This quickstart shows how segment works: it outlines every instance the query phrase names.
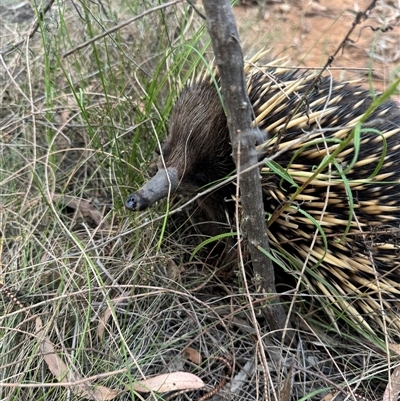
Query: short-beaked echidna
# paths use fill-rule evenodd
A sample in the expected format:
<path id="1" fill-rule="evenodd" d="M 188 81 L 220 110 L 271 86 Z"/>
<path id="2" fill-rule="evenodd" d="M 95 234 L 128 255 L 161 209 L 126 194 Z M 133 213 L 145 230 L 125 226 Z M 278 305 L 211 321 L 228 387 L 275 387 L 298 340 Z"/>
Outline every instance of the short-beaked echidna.
<path id="1" fill-rule="evenodd" d="M 337 83 L 328 76 L 319 79 L 317 84 L 307 92 L 316 72 L 300 72 L 285 68 L 258 66 L 252 61 L 244 65 L 249 97 L 253 107 L 254 125 L 267 134 L 268 139 L 256 147 L 262 157 L 269 157 L 280 152 L 273 160 L 268 159 L 261 169 L 264 201 L 269 238 L 274 255 L 290 269 L 301 271 L 306 264 L 302 280 L 306 290 L 324 296 L 334 309 L 371 330 L 373 325 L 388 329 L 392 334 L 400 329 L 400 108 L 389 100 L 375 108 L 359 129 L 354 129 L 374 100 L 369 92 L 351 83 Z M 195 194 L 232 173 L 235 169 L 225 114 L 214 79 L 206 73 L 191 81 L 182 91 L 174 106 L 170 119 L 169 134 L 163 147 L 156 175 L 125 202 L 129 210 L 142 210 L 176 190 L 186 194 Z M 226 223 L 226 216 L 233 216 L 235 187 L 233 183 L 221 187 L 204 197 L 201 204 L 210 220 Z M 335 157 L 328 159 L 337 149 L 341 149 Z M 290 149 L 279 152 L 290 145 Z"/>

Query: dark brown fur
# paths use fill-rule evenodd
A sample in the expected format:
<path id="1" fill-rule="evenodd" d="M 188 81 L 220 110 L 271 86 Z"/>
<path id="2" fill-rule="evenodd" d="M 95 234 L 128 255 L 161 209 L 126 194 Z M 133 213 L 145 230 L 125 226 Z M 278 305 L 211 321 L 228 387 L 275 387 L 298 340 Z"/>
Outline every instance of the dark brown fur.
<path id="1" fill-rule="evenodd" d="M 227 121 L 217 91 L 209 84 L 196 84 L 184 89 L 175 104 L 170 119 L 169 135 L 162 149 L 162 156 L 158 164 L 159 169 L 164 168 L 163 163 L 168 167 L 173 166 L 177 167 L 179 179 L 179 191 L 186 194 L 192 195 L 227 176 L 235 170 L 235 165 L 231 156 L 232 151 L 230 145 Z M 208 196 L 202 203 L 208 219 L 212 221 L 220 221 L 224 219 L 225 197 L 230 195 L 232 189 L 225 187 Z"/>

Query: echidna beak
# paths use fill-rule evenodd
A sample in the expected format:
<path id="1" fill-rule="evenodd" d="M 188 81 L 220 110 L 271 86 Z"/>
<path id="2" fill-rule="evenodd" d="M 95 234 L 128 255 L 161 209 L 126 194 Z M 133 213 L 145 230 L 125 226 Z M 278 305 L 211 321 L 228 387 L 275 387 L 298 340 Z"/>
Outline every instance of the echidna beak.
<path id="1" fill-rule="evenodd" d="M 135 211 L 140 211 L 147 208 L 157 201 L 166 197 L 175 191 L 178 185 L 178 177 L 177 170 L 172 167 L 159 170 L 154 177 L 149 180 L 144 186 L 135 193 L 131 195 L 126 199 L 125 206 L 128 210 Z"/>

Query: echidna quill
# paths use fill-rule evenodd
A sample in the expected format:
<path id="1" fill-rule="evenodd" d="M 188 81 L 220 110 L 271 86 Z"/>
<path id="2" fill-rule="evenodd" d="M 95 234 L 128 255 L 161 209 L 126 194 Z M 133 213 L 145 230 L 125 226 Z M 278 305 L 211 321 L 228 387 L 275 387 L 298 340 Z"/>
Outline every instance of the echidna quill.
<path id="1" fill-rule="evenodd" d="M 322 78 L 307 96 L 307 100 L 302 99 L 316 73 L 301 73 L 286 68 L 256 66 L 251 59 L 245 66 L 248 91 L 254 114 L 254 125 L 267 134 L 268 140 L 256 147 L 262 157 L 267 157 L 265 165 L 261 168 L 264 202 L 270 244 L 275 256 L 293 271 L 305 271 L 301 276 L 303 288 L 312 293 L 322 295 L 331 306 L 325 310 L 335 310 L 355 323 L 371 330 L 378 328 L 394 336 L 399 335 L 400 325 L 400 108 L 389 101 L 376 108 L 363 123 L 360 130 L 353 130 L 373 101 L 370 93 L 351 83 L 337 83 L 329 77 Z M 134 194 L 127 197 L 126 208 L 135 211 L 142 210 L 175 191 L 190 195 L 195 194 L 232 173 L 235 167 L 232 157 L 226 117 L 214 81 L 209 74 L 202 74 L 183 89 L 173 109 L 170 119 L 169 134 L 163 147 L 156 175 Z M 236 190 L 233 183 L 219 188 L 203 199 L 201 204 L 210 220 L 226 223 L 226 215 L 233 217 L 234 210 L 232 198 Z M 288 147 L 272 161 L 267 158 Z M 326 163 L 327 157 L 338 149 L 338 153 Z M 294 114 L 280 135 L 290 113 Z M 322 165 L 323 169 L 315 173 L 317 167 Z M 295 141 L 304 136 L 304 142 Z"/>

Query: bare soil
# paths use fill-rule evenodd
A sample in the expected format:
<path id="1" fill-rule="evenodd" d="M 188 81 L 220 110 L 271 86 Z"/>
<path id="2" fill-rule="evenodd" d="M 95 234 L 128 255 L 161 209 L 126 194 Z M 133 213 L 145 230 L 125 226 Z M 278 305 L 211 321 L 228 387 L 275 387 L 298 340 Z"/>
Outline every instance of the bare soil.
<path id="1" fill-rule="evenodd" d="M 323 66 L 327 60 L 338 48 L 356 19 L 357 12 L 366 10 L 371 0 L 339 0 L 335 1 L 325 0 L 316 1 L 306 0 L 287 0 L 289 1 L 255 6 L 240 5 L 234 8 L 242 40 L 249 51 L 256 50 L 264 46 L 270 49 L 274 57 L 287 57 L 290 65 L 313 68 Z M 399 75 L 400 55 L 400 1 L 394 0 L 385 2 L 379 1 L 367 20 L 356 26 L 348 41 L 335 57 L 331 69 L 333 75 L 341 80 L 363 79 L 366 86 L 371 75 L 373 86 L 378 91 L 384 91 L 396 71 Z"/>

